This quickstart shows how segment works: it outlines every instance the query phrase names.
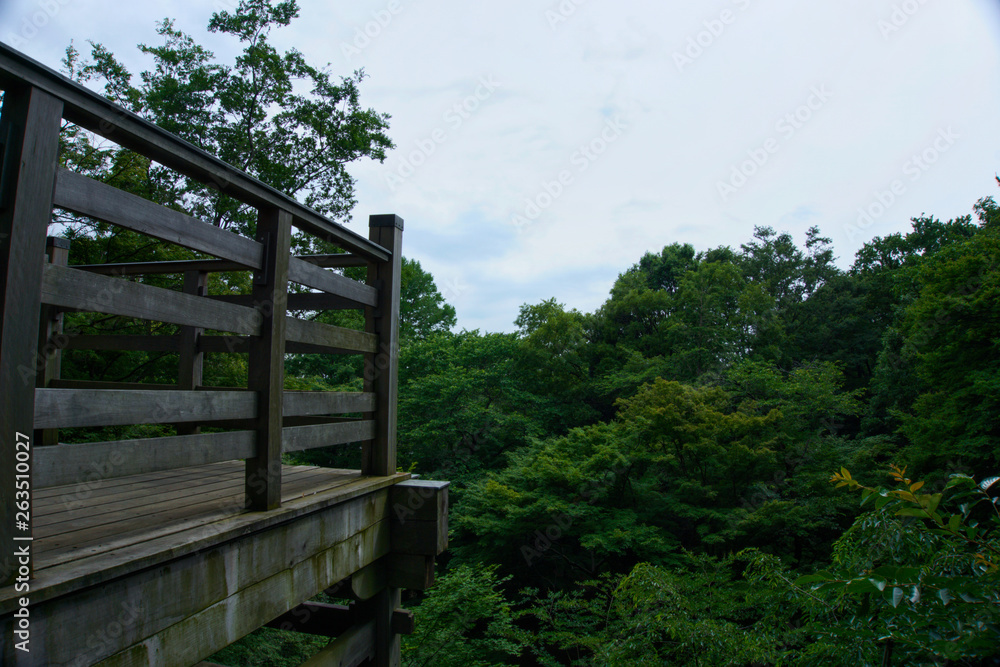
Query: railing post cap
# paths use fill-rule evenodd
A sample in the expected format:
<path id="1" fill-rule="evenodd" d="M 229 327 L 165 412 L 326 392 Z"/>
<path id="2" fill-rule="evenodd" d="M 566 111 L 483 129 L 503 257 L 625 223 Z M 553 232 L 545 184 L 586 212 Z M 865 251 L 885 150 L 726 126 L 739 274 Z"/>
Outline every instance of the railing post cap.
<path id="1" fill-rule="evenodd" d="M 69 249 L 71 246 L 71 242 L 67 239 L 60 237 L 48 236 L 46 246 L 51 247 L 65 249 Z"/>
<path id="2" fill-rule="evenodd" d="M 394 214 L 384 214 L 380 215 L 371 215 L 369 219 L 369 228 L 380 227 L 394 227 L 402 231 L 404 228 L 404 222 L 402 218 Z"/>

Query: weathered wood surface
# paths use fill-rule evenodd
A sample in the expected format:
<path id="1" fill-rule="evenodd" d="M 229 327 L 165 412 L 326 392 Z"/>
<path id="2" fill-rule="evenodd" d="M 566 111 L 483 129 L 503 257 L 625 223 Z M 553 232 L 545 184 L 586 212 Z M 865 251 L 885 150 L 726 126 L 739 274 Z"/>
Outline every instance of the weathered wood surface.
<path id="1" fill-rule="evenodd" d="M 369 240 L 326 218 L 295 200 L 159 127 L 117 106 L 97 93 L 75 83 L 4 44 L 0 44 L 0 87 L 8 89 L 24 85 L 34 86 L 62 100 L 66 119 L 152 159 L 183 174 L 212 185 L 224 193 L 259 208 L 267 207 L 284 208 L 292 213 L 295 226 L 368 259 L 383 261 L 389 258 L 389 252 Z"/>
<path id="2" fill-rule="evenodd" d="M 88 565 L 103 577 L 125 549 L 120 547 L 103 554 L 104 565 L 94 563 L 95 555 L 42 569 L 35 583 L 32 610 L 34 643 L 32 656 L 44 664 L 62 664 L 74 659 L 82 647 L 88 650 L 85 664 L 106 658 L 110 665 L 193 664 L 389 552 L 389 537 L 385 517 L 387 492 L 378 486 L 383 480 L 358 480 L 324 491 L 317 485 L 300 498 L 286 496 L 281 509 L 266 514 L 241 512 L 172 534 L 172 539 L 162 540 L 163 525 L 145 526 L 149 539 L 134 545 L 133 555 L 145 555 L 130 563 L 128 575 L 105 579 L 103 586 L 65 587 L 57 600 L 51 594 L 58 576 Z M 128 615 L 121 620 L 121 633 L 99 647 L 85 640 L 124 612 Z M 0 615 L 14 610 L 4 591 L 0 591 Z M 4 636 L 9 617 L 0 616 L 0 637 Z M 0 652 L 16 661 L 7 645 Z M 233 497 L 239 498 L 238 479 Z"/>
<path id="3" fill-rule="evenodd" d="M 155 238 L 238 263 L 247 268 L 261 268 L 262 248 L 259 243 L 211 224 L 61 167 L 57 172 L 54 205 L 75 213 L 111 223 Z"/>
<path id="4" fill-rule="evenodd" d="M 126 275 L 179 274 L 189 271 L 220 272 L 239 271 L 248 270 L 245 265 L 233 261 L 213 259 L 201 259 L 197 260 L 176 260 L 149 262 L 115 263 L 91 265 L 75 265 L 76 268 L 106 275 L 122 276 Z M 368 260 L 362 257 L 346 254 L 330 254 L 326 255 L 301 255 L 296 257 L 312 264 L 326 268 L 338 268 L 367 266 Z"/>
<path id="5" fill-rule="evenodd" d="M 378 299 L 378 290 L 371 286 L 332 272 L 297 257 L 290 258 L 288 279 L 297 283 L 351 300 L 361 306 L 376 306 Z"/>
<path id="6" fill-rule="evenodd" d="M 412 590 L 424 591 L 435 584 L 435 558 L 431 556 L 412 554 L 390 553 L 385 559 L 385 567 L 387 574 L 387 584 L 394 587 Z"/>
<path id="7" fill-rule="evenodd" d="M 62 103 L 48 93 L 14 83 L 5 89 L 3 111 L 0 117 L 0 141 L 4 141 L 0 202 L 0 348 L 0 425 L 0 468 L 4 473 L 0 486 L 0 556 L 0 586 L 14 577 L 13 545 L 15 538 L 30 537 L 30 529 L 17 530 L 15 474 L 18 461 L 18 432 L 30 441 L 33 435 L 31 420 L 36 379 L 40 302 L 40 281 L 43 269 L 47 225 L 51 216 L 53 179 L 56 163 Z"/>
<path id="8" fill-rule="evenodd" d="M 299 392 L 285 391 L 284 396 L 284 416 L 293 416 L 339 414 L 364 412 L 373 410 L 375 398 L 374 394 L 361 392 L 329 392 L 325 391 L 305 392 Z"/>
<path id="9" fill-rule="evenodd" d="M 245 483 L 247 506 L 256 511 L 274 510 L 280 503 L 281 491 L 282 418 L 287 297 L 291 227 L 291 214 L 277 209 L 264 209 L 259 212 L 257 223 L 257 237 L 264 247 L 264 266 L 253 275 L 253 297 L 257 303 L 266 304 L 260 311 L 261 319 L 260 335 L 250 338 L 248 354 L 248 387 L 259 396 L 256 430 L 257 456 L 246 460 Z"/>
<path id="10" fill-rule="evenodd" d="M 48 387 L 61 376 L 62 351 L 58 344 L 62 339 L 64 313 L 53 306 L 42 305 L 38 339 L 38 363 L 44 366 L 37 375 L 36 387 Z M 46 243 L 46 255 L 49 263 L 67 266 L 70 243 L 66 239 L 55 237 L 48 237 Z M 35 444 L 45 446 L 58 444 L 58 430 L 54 429 L 35 430 L 34 439 Z"/>
<path id="11" fill-rule="evenodd" d="M 35 389 L 35 428 L 53 428 L 189 422 L 209 422 L 215 420 L 249 419 L 257 417 L 257 397 L 253 392 L 239 391 L 192 391 L 170 390 L 146 391 L 63 389 Z"/>
<path id="12" fill-rule="evenodd" d="M 155 438 L 62 445 L 57 445 L 36 453 L 32 472 L 35 489 L 71 484 L 85 484 L 97 479 L 121 477 L 253 457 L 256 453 L 255 435 L 251 430 L 221 433 L 184 435 Z"/>
<path id="13" fill-rule="evenodd" d="M 376 338 L 374 346 L 365 357 L 364 390 L 376 393 L 376 410 L 369 416 L 379 424 L 375 438 L 367 443 L 363 451 L 363 469 L 366 473 L 378 475 L 389 474 L 396 469 L 397 391 L 399 337 L 399 308 L 403 220 L 395 215 L 378 215 L 369 217 L 370 240 L 388 249 L 392 256 L 388 261 L 370 263 L 368 271 L 368 284 L 380 286 L 378 307 L 365 308 L 366 331 Z"/>
<path id="14" fill-rule="evenodd" d="M 92 390 L 99 389 L 164 391 L 165 390 L 178 390 L 178 385 L 174 384 L 137 383 L 87 380 L 61 379 L 54 379 L 49 384 L 49 388 L 60 389 Z"/>
<path id="15" fill-rule="evenodd" d="M 249 337 L 232 336 L 206 335 L 199 338 L 199 348 L 205 352 L 218 353 L 246 353 L 249 349 Z M 286 339 L 285 349 L 287 354 L 360 354 L 363 352 L 358 349 L 302 342 Z M 307 325 L 316 324 L 320 327 L 330 326 L 317 323 L 307 322 Z M 355 342 L 361 342 L 365 347 L 369 346 L 364 340 Z M 326 331 L 319 331 L 321 337 Z M 300 323 L 303 320 L 295 320 Z"/>
<path id="16" fill-rule="evenodd" d="M 185 390 L 194 390 L 203 384 L 204 352 L 198 348 L 198 339 L 205 333 L 201 327 L 183 326 L 180 333 L 180 346 L 178 368 L 178 389 Z M 184 275 L 183 291 L 187 294 L 202 297 L 207 294 L 208 282 L 208 273 L 199 271 L 187 271 Z M 177 434 L 184 435 L 199 433 L 200 425 L 179 425 Z"/>
<path id="17" fill-rule="evenodd" d="M 289 427 L 283 429 L 282 452 L 292 452 L 350 443 L 358 443 L 371 439 L 375 433 L 376 427 L 374 422 L 369 420 L 360 420 L 348 422 Z"/>
<path id="18" fill-rule="evenodd" d="M 139 520 L 135 534 L 120 536 L 108 525 L 102 542 L 99 532 L 84 552 L 77 546 L 74 558 L 67 555 L 72 549 L 48 550 L 40 561 L 31 601 L 38 603 L 75 591 L 99 585 L 119 577 L 147 569 L 205 549 L 220 542 L 239 538 L 250 532 L 289 523 L 315 512 L 370 495 L 407 478 L 406 474 L 367 479 L 355 471 L 285 466 L 285 472 L 291 481 L 284 490 L 282 507 L 267 513 L 245 512 L 242 481 L 243 467 L 240 462 L 228 462 L 119 479 L 97 480 L 83 486 L 74 485 L 44 489 L 35 493 L 41 518 L 128 500 L 137 506 L 133 518 L 162 510 L 156 495 L 171 492 L 178 487 L 186 489 L 189 495 L 197 495 L 199 486 L 212 487 L 221 479 L 229 480 L 229 496 L 223 501 L 204 506 L 192 505 L 168 522 L 153 523 Z M 345 529 L 334 517 L 332 526 L 320 534 L 308 533 L 303 545 L 321 544 Z M 0 588 L 0 617 L 15 610 L 18 596 L 12 587 Z M 98 512 L 89 525 L 93 527 L 115 520 L 114 513 Z M 379 517 L 385 516 L 388 492 L 378 496 Z M 40 537 L 44 540 L 58 535 L 57 529 Z M 347 577 L 355 568 L 327 586 Z M 387 524 L 385 535 L 387 549 L 389 533 Z M 280 553 L 275 553 L 272 558 L 281 560 Z M 293 482 L 302 477 L 301 486 Z"/>
<path id="19" fill-rule="evenodd" d="M 379 340 L 377 336 L 373 334 L 317 322 L 286 317 L 286 333 L 288 341 L 308 344 L 332 349 L 347 350 L 358 352 L 373 353 L 378 350 Z"/>
<path id="20" fill-rule="evenodd" d="M 289 293 L 288 298 L 288 311 L 312 311 L 358 309 L 360 305 L 356 302 L 333 294 L 321 293 Z M 208 295 L 208 299 L 250 307 L 254 305 L 252 295 Z"/>
<path id="21" fill-rule="evenodd" d="M 384 561 L 380 560 L 369 565 L 353 573 L 349 581 L 349 596 L 358 601 L 365 601 L 374 597 L 377 593 L 385 588 L 388 580 Z"/>
<path id="22" fill-rule="evenodd" d="M 448 538 L 448 489 L 450 482 L 444 481 L 408 480 L 397 485 L 391 490 L 390 499 L 392 514 L 392 549 L 394 553 L 433 556 L 440 554 L 447 548 Z"/>
<path id="23" fill-rule="evenodd" d="M 301 665 L 301 667 L 354 667 L 374 658 L 376 654 L 377 626 L 376 620 L 372 619 L 368 622 L 351 627 L 312 657 Z"/>
<path id="24" fill-rule="evenodd" d="M 265 626 L 270 628 L 328 637 L 335 637 L 355 625 L 358 618 L 356 604 L 345 605 L 306 601 L 278 617 L 268 622 Z"/>
<path id="25" fill-rule="evenodd" d="M 88 311 L 184 325 L 196 326 L 240 334 L 258 335 L 261 318 L 257 310 L 231 304 L 227 304 L 166 289 L 53 265 L 45 265 L 42 281 L 42 299 L 45 303 L 70 309 Z"/>

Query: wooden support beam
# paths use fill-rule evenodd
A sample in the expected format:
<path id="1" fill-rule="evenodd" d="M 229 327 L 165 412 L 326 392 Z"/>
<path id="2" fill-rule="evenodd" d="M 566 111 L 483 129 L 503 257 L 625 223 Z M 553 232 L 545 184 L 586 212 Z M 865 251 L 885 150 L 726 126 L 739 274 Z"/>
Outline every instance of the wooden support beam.
<path id="1" fill-rule="evenodd" d="M 342 634 L 357 625 L 366 623 L 374 619 L 365 616 L 364 608 L 355 603 L 344 605 L 307 601 L 290 610 L 281 616 L 267 623 L 266 627 L 281 630 L 334 638 Z M 391 621 L 392 629 L 396 634 L 411 635 L 415 628 L 412 610 L 398 608 L 393 611 Z"/>
<path id="2" fill-rule="evenodd" d="M 410 610 L 398 608 L 394 610 L 391 620 L 391 627 L 393 632 L 400 635 L 412 635 L 415 629 L 414 613 Z"/>
<path id="3" fill-rule="evenodd" d="M 378 636 L 378 623 L 374 619 L 364 624 L 353 626 L 299 667 L 354 667 L 374 658 L 379 653 L 376 644 Z"/>
<path id="4" fill-rule="evenodd" d="M 30 470 L 33 429 L 32 419 L 37 367 L 37 345 L 41 296 L 40 290 L 47 227 L 51 217 L 53 187 L 59 144 L 59 136 L 63 105 L 55 96 L 34 87 L 14 84 L 4 87 L 3 109 L 0 115 L 0 140 L 3 144 L 3 160 L 0 166 L 0 345 L 0 454 L 0 587 L 14 582 L 19 566 L 13 555 L 18 541 L 30 539 L 30 500 L 20 509 L 16 499 L 18 466 Z"/>
<path id="5" fill-rule="evenodd" d="M 448 547 L 448 487 L 450 483 L 445 481 L 408 480 L 395 485 L 390 492 L 392 551 L 396 553 L 435 556 L 441 553 Z"/>
<path id="6" fill-rule="evenodd" d="M 379 592 L 385 589 L 388 582 L 385 559 L 373 563 L 353 573 L 349 579 L 350 583 L 349 593 L 351 598 L 360 601 L 365 601 L 371 599 Z"/>
<path id="7" fill-rule="evenodd" d="M 352 627 L 361 619 L 355 605 L 342 605 L 308 601 L 299 605 L 266 624 L 270 628 L 328 637 L 336 637 Z"/>
<path id="8" fill-rule="evenodd" d="M 365 309 L 366 332 L 377 337 L 377 347 L 365 356 L 364 377 L 365 391 L 376 393 L 376 408 L 370 417 L 378 423 L 378 431 L 374 439 L 366 443 L 363 453 L 362 471 L 369 475 L 390 475 L 396 471 L 397 393 L 399 330 L 399 311 L 401 260 L 402 219 L 395 215 L 376 215 L 370 217 L 370 239 L 391 253 L 391 257 L 386 261 L 369 263 L 368 283 L 379 288 L 378 306 Z"/>
<path id="9" fill-rule="evenodd" d="M 257 237 L 264 247 L 264 268 L 254 273 L 253 295 L 256 302 L 267 305 L 259 311 L 263 321 L 260 328 L 260 335 L 250 338 L 248 387 L 257 393 L 259 401 L 257 432 L 257 456 L 246 461 L 245 489 L 247 507 L 255 512 L 276 509 L 281 501 L 282 420 L 285 344 L 287 329 L 287 295 L 288 269 L 292 215 L 280 209 L 267 208 L 260 210 L 257 225 Z"/>
<path id="10" fill-rule="evenodd" d="M 41 311 L 38 345 L 38 364 L 44 364 L 44 368 L 36 378 L 36 387 L 50 387 L 54 381 L 60 378 L 62 357 L 61 350 L 64 317 L 63 312 L 51 306 L 43 305 Z M 68 240 L 56 237 L 48 237 L 46 243 L 46 254 L 48 263 L 63 266 L 67 266 L 70 244 Z M 34 431 L 34 444 L 46 446 L 58 444 L 58 429 L 44 429 Z"/>
<path id="11" fill-rule="evenodd" d="M 413 554 L 391 553 L 383 559 L 386 561 L 387 582 L 389 586 L 411 590 L 424 591 L 435 584 L 435 557 Z"/>
<path id="12" fill-rule="evenodd" d="M 401 663 L 401 646 L 400 635 L 393 630 L 393 617 L 395 610 L 401 606 L 401 592 L 399 588 L 388 587 L 383 590 L 365 604 L 370 605 L 375 618 L 374 657 L 371 662 L 376 667 L 399 667 Z"/>

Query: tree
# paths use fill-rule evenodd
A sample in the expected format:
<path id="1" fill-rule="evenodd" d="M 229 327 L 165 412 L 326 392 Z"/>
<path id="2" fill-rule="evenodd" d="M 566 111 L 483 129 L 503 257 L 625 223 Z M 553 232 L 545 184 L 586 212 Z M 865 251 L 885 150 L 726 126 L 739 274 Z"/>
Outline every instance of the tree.
<path id="1" fill-rule="evenodd" d="M 423 270 L 419 262 L 404 257 L 402 261 L 400 305 L 400 338 L 405 341 L 414 338 L 423 339 L 436 332 L 450 331 L 456 324 L 456 312 L 454 307 L 446 303 L 439 291 L 431 274 Z"/>
<path id="2" fill-rule="evenodd" d="M 978 485 L 966 475 L 952 475 L 937 493 L 927 491 L 925 482 L 908 479 L 905 469 L 891 467 L 892 488 L 866 486 L 856 481 L 844 467 L 830 479 L 836 486 L 862 492 L 862 504 L 870 507 L 837 542 L 832 567 L 798 578 L 793 586 L 806 607 L 822 664 L 872 664 L 971 665 L 994 664 L 999 654 L 997 625 L 1000 621 L 1000 511 L 990 490 L 1000 478 L 987 478 Z"/>
<path id="3" fill-rule="evenodd" d="M 234 12 L 213 13 L 207 29 L 237 38 L 244 48 L 232 66 L 214 62 L 212 53 L 199 45 L 167 19 L 159 24 L 160 46 L 139 45 L 140 52 L 153 57 L 154 67 L 140 75 L 138 86 L 124 66 L 101 44 L 92 44 L 92 62 L 80 65 L 71 46 L 66 64 L 78 79 L 103 81 L 106 97 L 336 220 L 345 221 L 355 203 L 354 181 L 347 170 L 347 163 L 366 157 L 382 161 L 393 144 L 386 135 L 389 115 L 361 107 L 359 87 L 365 76 L 361 70 L 335 83 L 328 72 L 309 64 L 297 49 L 281 54 L 267 41 L 272 29 L 288 25 L 299 13 L 295 0 L 274 3 L 270 0 L 242 0 Z M 256 222 L 251 210 L 223 194 L 218 184 L 202 184 L 155 165 L 146 164 L 147 179 L 161 195 L 160 203 L 182 204 L 189 213 L 221 227 L 232 227 L 244 234 L 252 232 Z M 112 151 L 101 161 L 81 150 L 78 164 L 86 157 L 92 168 L 109 177 L 121 151 Z M 299 250 L 319 250 L 322 243 L 301 237 L 296 241 Z"/>

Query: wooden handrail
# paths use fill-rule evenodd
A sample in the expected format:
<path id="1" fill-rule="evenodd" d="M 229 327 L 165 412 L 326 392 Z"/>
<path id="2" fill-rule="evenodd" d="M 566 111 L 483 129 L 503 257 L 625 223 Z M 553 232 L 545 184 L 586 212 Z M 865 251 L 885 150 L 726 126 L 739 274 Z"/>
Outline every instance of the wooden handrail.
<path id="1" fill-rule="evenodd" d="M 295 227 L 371 260 L 386 261 L 392 254 L 384 247 L 348 229 L 240 170 L 148 121 L 120 107 L 103 97 L 6 45 L 0 43 L 0 88 L 31 86 L 49 94 L 63 102 L 62 117 L 88 130 L 144 155 L 182 174 L 218 188 L 221 192 L 258 208 L 275 208 L 289 211 Z"/>

